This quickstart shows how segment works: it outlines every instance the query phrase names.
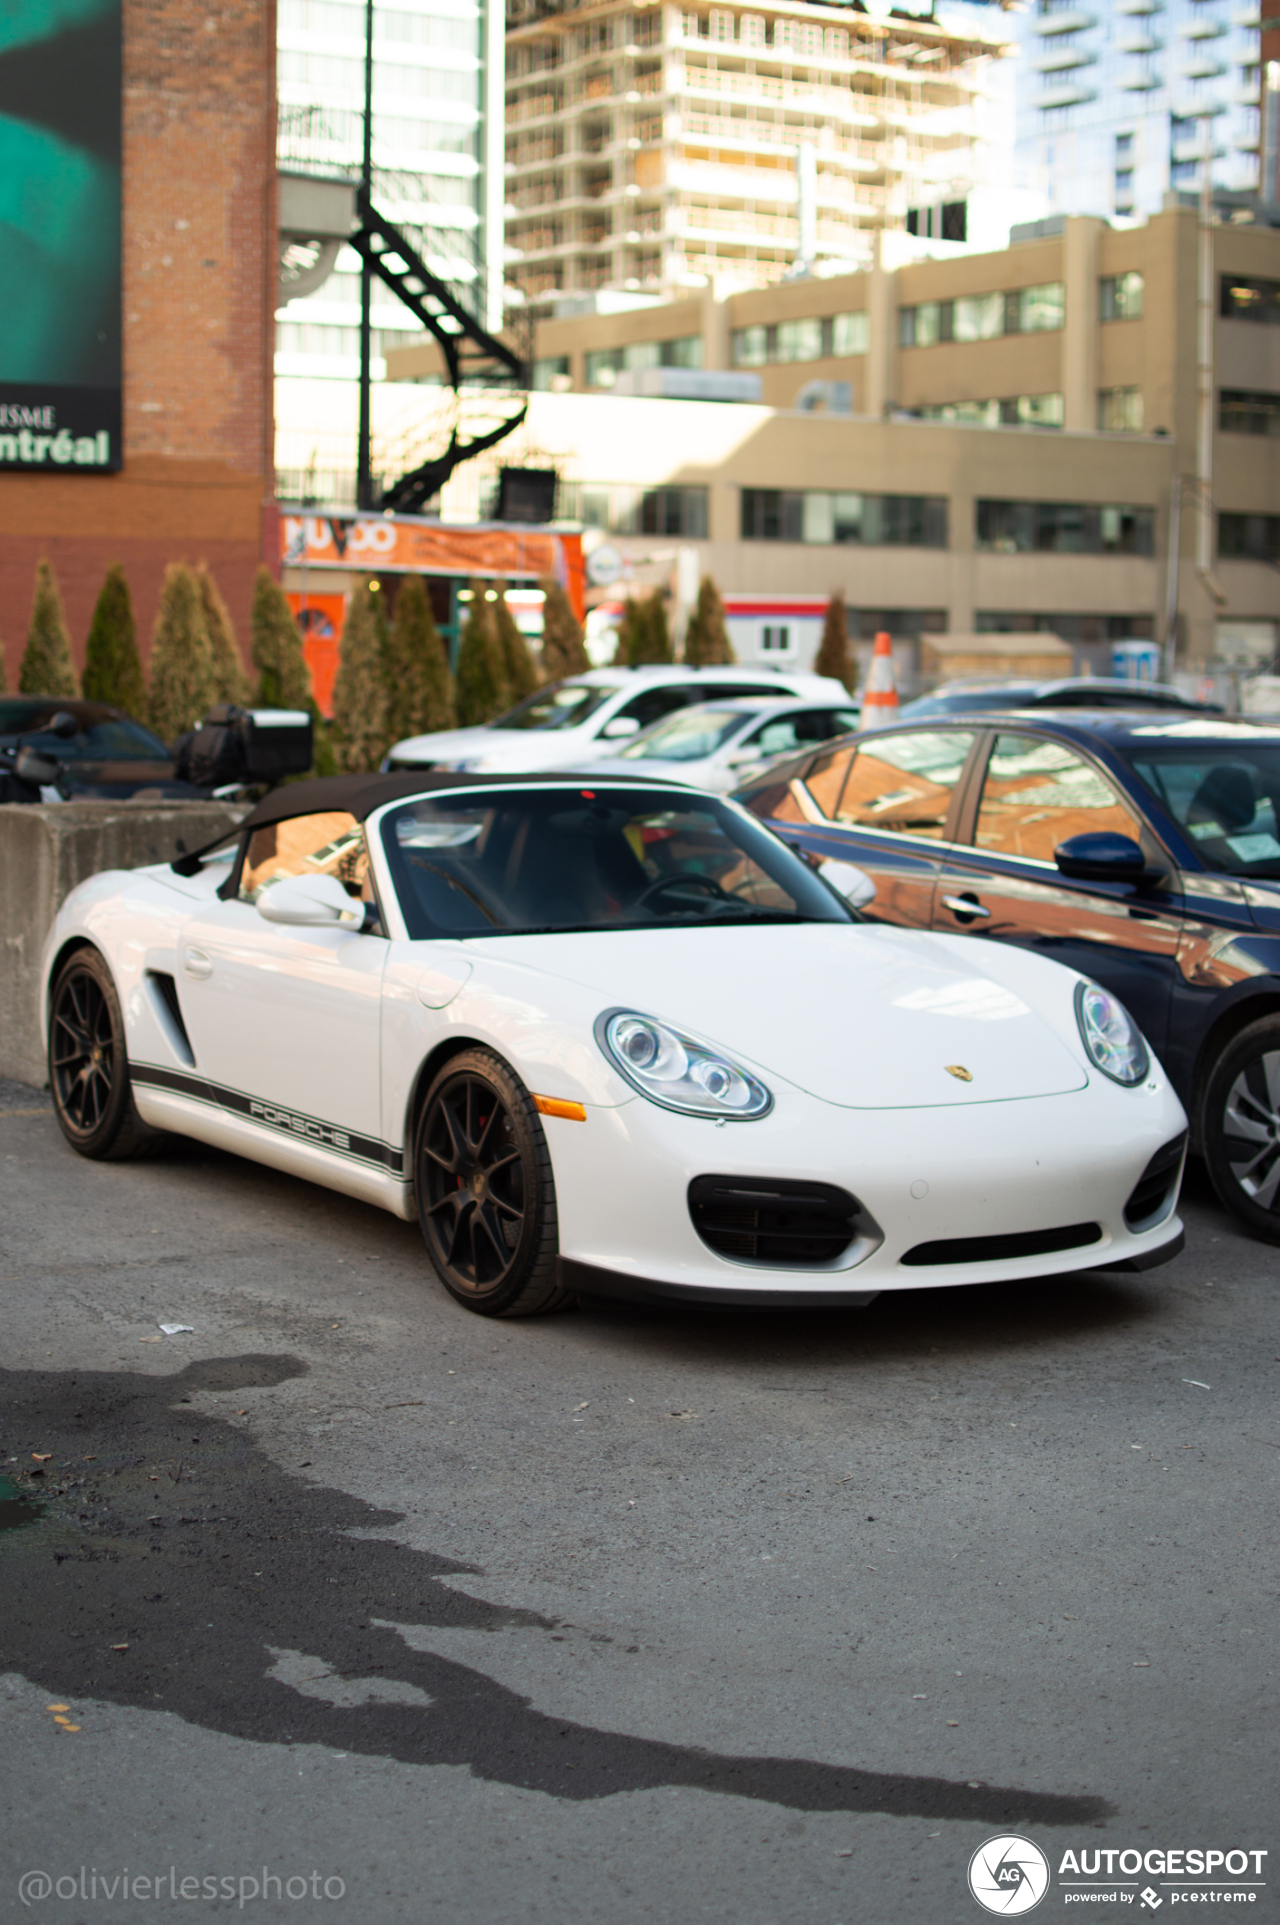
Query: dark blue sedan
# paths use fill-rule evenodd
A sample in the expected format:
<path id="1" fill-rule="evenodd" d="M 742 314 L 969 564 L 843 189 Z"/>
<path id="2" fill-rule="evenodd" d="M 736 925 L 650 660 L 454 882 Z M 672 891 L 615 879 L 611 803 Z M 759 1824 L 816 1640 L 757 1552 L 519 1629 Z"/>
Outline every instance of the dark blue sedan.
<path id="1" fill-rule="evenodd" d="M 737 797 L 804 854 L 850 861 L 872 876 L 877 894 L 865 913 L 877 920 L 1030 947 L 1096 980 L 1122 999 L 1163 1061 L 1191 1119 L 1193 1146 L 1203 1154 L 1219 1197 L 1256 1235 L 1280 1243 L 1280 729 L 1200 715 L 1033 710 L 995 716 L 933 717 L 848 737 L 774 768 Z"/>

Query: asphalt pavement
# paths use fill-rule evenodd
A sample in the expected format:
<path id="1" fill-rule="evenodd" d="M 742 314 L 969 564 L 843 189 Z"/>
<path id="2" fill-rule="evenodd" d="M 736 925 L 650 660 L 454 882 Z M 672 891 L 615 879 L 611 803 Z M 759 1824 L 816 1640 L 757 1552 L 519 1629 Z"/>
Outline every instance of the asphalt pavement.
<path id="1" fill-rule="evenodd" d="M 1116 1910 L 1152 1917 L 1193 1901 L 1278 1918 L 1276 1473 L 1280 1470 L 1280 1251 L 1245 1238 L 1192 1175 L 1184 1256 L 1145 1276 L 1082 1274 L 1016 1288 L 908 1292 L 842 1314 L 669 1310 L 592 1303 L 551 1319 L 492 1324 L 456 1308 L 433 1277 L 415 1226 L 197 1145 L 154 1162 L 93 1166 L 65 1148 L 42 1093 L 0 1083 L 0 1770 L 9 1816 L 0 1850 L 0 1920 L 97 1921 L 241 1916 L 370 1925 L 633 1925 L 655 1921 L 964 1924 L 997 1914 Z"/>

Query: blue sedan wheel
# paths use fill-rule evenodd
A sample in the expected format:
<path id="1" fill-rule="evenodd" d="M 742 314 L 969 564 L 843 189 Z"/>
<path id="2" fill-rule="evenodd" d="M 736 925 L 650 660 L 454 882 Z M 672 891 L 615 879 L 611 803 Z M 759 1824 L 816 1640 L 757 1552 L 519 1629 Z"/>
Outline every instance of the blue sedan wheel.
<path id="1" fill-rule="evenodd" d="M 1204 1152 L 1217 1195 L 1256 1236 L 1280 1244 L 1280 1016 L 1270 1016 L 1250 1025 L 1226 1047 L 1214 1068 L 1207 1087 L 1203 1117 Z"/>

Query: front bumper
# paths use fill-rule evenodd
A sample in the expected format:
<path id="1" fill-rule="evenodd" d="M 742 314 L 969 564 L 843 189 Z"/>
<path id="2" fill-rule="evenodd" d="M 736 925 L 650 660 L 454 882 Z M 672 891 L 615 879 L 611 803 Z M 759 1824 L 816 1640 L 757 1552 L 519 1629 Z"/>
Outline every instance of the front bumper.
<path id="1" fill-rule="evenodd" d="M 1089 1269 L 1144 1269 L 1176 1255 L 1183 1237 L 1174 1195 L 1160 1217 L 1135 1233 L 1124 1222 L 1126 1203 L 1154 1153 L 1186 1127 L 1180 1103 L 1159 1073 L 1141 1090 L 1122 1089 L 1100 1077 L 1066 1095 L 978 1105 L 875 1111 L 845 1110 L 776 1083 L 774 1112 L 757 1122 L 724 1125 L 676 1115 L 637 1098 L 612 1109 L 589 1107 L 587 1124 L 547 1120 L 555 1176 L 565 1283 L 586 1294 L 768 1305 L 858 1304 L 884 1291 L 1028 1279 Z M 710 1173 L 835 1184 L 853 1192 L 881 1235 L 869 1250 L 864 1239 L 830 1262 L 797 1268 L 731 1259 L 704 1244 L 691 1219 L 687 1193 L 694 1178 Z M 1098 1228 L 1085 1247 L 975 1261 L 904 1262 L 922 1246 L 1036 1233 L 1082 1223 Z"/>

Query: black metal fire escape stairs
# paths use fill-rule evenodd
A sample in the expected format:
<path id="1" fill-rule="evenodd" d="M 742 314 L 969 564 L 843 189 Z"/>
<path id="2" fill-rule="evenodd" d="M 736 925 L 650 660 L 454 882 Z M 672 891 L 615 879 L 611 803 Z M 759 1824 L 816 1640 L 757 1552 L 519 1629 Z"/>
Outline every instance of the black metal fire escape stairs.
<path id="1" fill-rule="evenodd" d="M 384 510 L 417 513 L 462 463 L 496 445 L 520 425 L 527 413 L 530 372 L 523 357 L 485 329 L 431 269 L 405 234 L 379 213 L 364 187 L 356 186 L 355 201 L 358 225 L 347 241 L 374 274 L 435 338 L 444 359 L 448 384 L 459 396 L 466 390 L 508 391 L 514 409 L 487 432 L 463 439 L 455 422 L 446 450 L 401 476 L 383 491 L 379 505 Z"/>

